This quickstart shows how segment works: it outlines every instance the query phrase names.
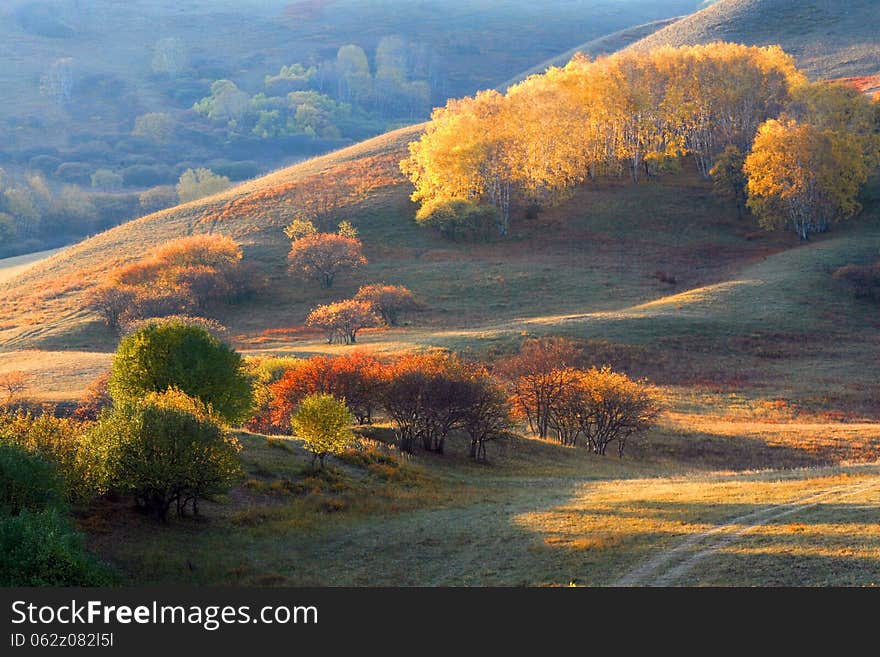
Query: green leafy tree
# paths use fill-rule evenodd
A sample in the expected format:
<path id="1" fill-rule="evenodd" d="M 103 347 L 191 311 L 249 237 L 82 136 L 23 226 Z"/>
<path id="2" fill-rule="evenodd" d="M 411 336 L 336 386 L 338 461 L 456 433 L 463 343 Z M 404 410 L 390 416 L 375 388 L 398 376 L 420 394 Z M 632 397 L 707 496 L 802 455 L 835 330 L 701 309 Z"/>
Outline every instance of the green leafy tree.
<path id="1" fill-rule="evenodd" d="M 154 321 L 123 338 L 114 358 L 108 387 L 115 403 L 124 403 L 136 400 L 152 392 L 163 392 L 171 388 L 175 388 L 208 404 L 221 419 L 231 424 L 236 424 L 248 418 L 253 402 L 253 384 L 241 356 L 234 350 L 201 326 L 191 325 L 179 320 L 165 321 Z"/>
<path id="2" fill-rule="evenodd" d="M 733 201 L 736 205 L 737 211 L 740 218 L 746 208 L 747 194 L 746 189 L 748 180 L 743 170 L 745 157 L 736 145 L 729 145 L 716 159 L 714 164 L 709 173 L 712 179 L 715 192 L 721 197 Z"/>
<path id="3" fill-rule="evenodd" d="M 241 470 L 237 456 L 241 445 L 221 427 L 219 420 L 204 403 L 178 390 L 170 389 L 161 393 L 151 393 L 139 400 L 118 404 L 111 414 L 101 419 L 92 439 L 106 451 L 110 488 L 120 492 L 133 495 L 138 505 L 164 520 L 173 505 L 180 516 L 191 505 L 194 514 L 198 514 L 199 501 L 226 492 Z"/>
<path id="4" fill-rule="evenodd" d="M 233 123 L 241 119 L 250 107 L 250 98 L 246 92 L 240 90 L 234 82 L 225 79 L 215 81 L 211 87 L 211 95 L 202 99 L 192 107 L 195 111 L 206 116 L 212 120 L 229 123 Z"/>
<path id="5" fill-rule="evenodd" d="M 188 169 L 182 174 L 176 187 L 177 194 L 181 204 L 224 191 L 232 185 L 229 178 L 216 174 L 209 169 L 203 168 Z"/>
<path id="6" fill-rule="evenodd" d="M 339 400 L 328 394 L 313 394 L 304 398 L 291 418 L 291 424 L 295 435 L 303 439 L 307 450 L 313 453 L 312 468 L 318 461 L 323 469 L 326 455 L 340 453 L 352 444 L 354 437 L 351 427 L 356 421 L 343 400 Z"/>
<path id="7" fill-rule="evenodd" d="M 149 113 L 136 117 L 132 135 L 142 137 L 160 143 L 164 143 L 170 140 L 174 133 L 175 125 L 173 118 L 168 113 Z"/>

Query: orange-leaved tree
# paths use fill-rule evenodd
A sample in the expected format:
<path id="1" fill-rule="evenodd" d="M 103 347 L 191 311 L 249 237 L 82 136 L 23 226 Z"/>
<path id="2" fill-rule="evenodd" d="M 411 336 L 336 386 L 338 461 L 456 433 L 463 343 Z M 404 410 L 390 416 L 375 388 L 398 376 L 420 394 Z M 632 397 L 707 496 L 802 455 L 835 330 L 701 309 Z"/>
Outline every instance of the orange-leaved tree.
<path id="1" fill-rule="evenodd" d="M 319 306 L 312 310 L 307 319 L 307 325 L 322 329 L 327 337 L 327 342 L 331 344 L 336 341 L 346 344 L 356 344 L 356 334 L 362 329 L 379 326 L 381 321 L 370 302 L 351 299 Z"/>
<path id="2" fill-rule="evenodd" d="M 399 322 L 407 313 L 420 310 L 425 306 L 417 300 L 412 292 L 404 286 L 398 285 L 370 284 L 360 288 L 354 298 L 355 300 L 369 302 L 385 323 L 390 326 L 397 326 Z"/>
<path id="3" fill-rule="evenodd" d="M 381 398 L 381 389 L 385 376 L 384 367 L 378 360 L 366 354 L 357 352 L 336 357 L 317 356 L 301 361 L 288 368 L 277 382 L 268 386 L 272 397 L 270 404 L 272 430 L 283 431 L 289 428 L 290 418 L 299 403 L 309 394 L 324 393 L 344 399 L 359 423 L 363 424 L 370 423 Z"/>
<path id="4" fill-rule="evenodd" d="M 290 271 L 313 278 L 324 288 L 331 288 L 338 274 L 356 269 L 368 263 L 364 255 L 362 242 L 357 238 L 331 233 L 313 233 L 294 240 L 288 258 Z"/>
<path id="5" fill-rule="evenodd" d="M 552 405 L 570 383 L 572 378 L 572 367 L 580 363 L 583 357 L 581 350 L 572 342 L 563 338 L 526 339 L 517 354 L 504 358 L 497 363 L 496 370 L 509 384 L 511 392 L 511 400 L 515 412 L 526 420 L 531 431 L 543 438 L 548 436 L 550 428 L 550 410 Z"/>

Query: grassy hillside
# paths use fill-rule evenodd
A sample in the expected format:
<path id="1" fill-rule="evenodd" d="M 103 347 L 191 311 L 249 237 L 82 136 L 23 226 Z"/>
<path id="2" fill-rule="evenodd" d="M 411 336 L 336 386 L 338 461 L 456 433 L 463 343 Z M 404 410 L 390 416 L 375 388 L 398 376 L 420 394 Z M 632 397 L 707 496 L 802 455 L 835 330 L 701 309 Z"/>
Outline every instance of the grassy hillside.
<path id="1" fill-rule="evenodd" d="M 652 34 L 630 47 L 640 49 L 648 49 L 661 45 L 689 45 L 720 40 L 732 41 L 755 45 L 779 44 L 796 58 L 799 66 L 814 78 L 872 75 L 880 71 L 880 44 L 877 40 L 877 3 L 873 0 L 851 0 L 843 3 L 832 0 L 720 0 L 708 7 Z"/>
<path id="2" fill-rule="evenodd" d="M 716 196 L 687 160 L 682 173 L 631 184 L 619 178 L 583 185 L 565 202 L 530 219 L 518 208 L 507 240 L 483 243 L 451 242 L 415 225 L 411 189 L 397 165 L 423 127 L 417 124 L 252 180 L 219 194 L 134 220 L 34 262 L 0 262 L 0 373 L 19 369 L 31 374 L 29 396 L 45 401 L 73 401 L 109 363 L 119 338 L 84 308 L 89 291 L 115 269 L 170 239 L 212 231 L 233 237 L 267 285 L 254 299 L 219 311 L 232 345 L 248 354 L 306 355 L 352 351 L 304 327 L 306 315 L 316 304 L 347 297 L 368 281 L 407 285 L 428 307 L 400 328 L 367 330 L 358 335 L 359 349 L 384 354 L 444 347 L 488 359 L 515 349 L 525 336 L 566 335 L 578 341 L 590 361 L 654 382 L 664 409 L 651 432 L 632 438 L 623 457 L 603 456 L 524 436 L 502 438 L 488 446 L 488 463 L 473 463 L 464 435 L 451 435 L 445 455 L 399 453 L 387 422 L 360 429 L 360 448 L 329 459 L 327 471 L 314 472 L 300 440 L 241 432 L 243 477 L 224 498 L 204 504 L 202 518 L 180 517 L 163 524 L 131 511 L 130 501 L 111 496 L 74 509 L 89 548 L 119 569 L 122 581 L 129 584 L 324 585 L 871 585 L 880 581 L 876 508 L 880 500 L 880 347 L 876 304 L 856 298 L 830 275 L 841 264 L 875 262 L 880 252 L 880 181 L 874 180 L 862 194 L 862 215 L 804 244 L 788 233 L 765 233 Z M 326 228 L 348 219 L 359 231 L 370 264 L 327 289 L 288 274 L 285 226 L 304 209 L 320 208 Z M 785 9 L 795 3 L 722 1 L 715 8 Z M 854 76 L 859 71 L 839 71 L 816 60 L 816 70 Z"/>
<path id="3" fill-rule="evenodd" d="M 32 253 L 26 255 L 0 259 L 0 282 L 17 276 L 40 261 L 46 259 L 55 253 L 60 249 L 54 249 L 47 251 Z"/>

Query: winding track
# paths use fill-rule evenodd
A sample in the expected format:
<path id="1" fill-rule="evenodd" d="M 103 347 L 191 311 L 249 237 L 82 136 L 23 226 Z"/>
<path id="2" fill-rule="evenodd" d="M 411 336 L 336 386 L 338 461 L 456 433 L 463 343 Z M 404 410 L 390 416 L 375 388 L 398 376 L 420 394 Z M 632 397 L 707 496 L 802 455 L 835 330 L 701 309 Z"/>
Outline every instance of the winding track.
<path id="1" fill-rule="evenodd" d="M 618 587 L 649 586 L 673 586 L 699 563 L 742 536 L 777 519 L 815 507 L 829 499 L 841 500 L 880 486 L 880 481 L 875 479 L 868 483 L 852 484 L 835 487 L 805 496 L 787 503 L 767 506 L 761 509 L 730 519 L 704 532 L 691 536 L 675 547 L 653 557 L 612 584 Z"/>

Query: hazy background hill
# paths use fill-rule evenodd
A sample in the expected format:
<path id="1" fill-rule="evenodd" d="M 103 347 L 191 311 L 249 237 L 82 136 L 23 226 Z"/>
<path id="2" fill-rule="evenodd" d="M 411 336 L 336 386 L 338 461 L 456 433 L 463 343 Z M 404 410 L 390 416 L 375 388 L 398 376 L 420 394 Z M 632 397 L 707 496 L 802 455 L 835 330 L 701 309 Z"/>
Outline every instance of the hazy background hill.
<path id="1" fill-rule="evenodd" d="M 800 66 L 813 78 L 831 78 L 870 75 L 880 71 L 880 43 L 877 38 L 880 21 L 880 4 L 875 0 L 720 0 L 706 8 L 658 31 L 634 44 L 633 48 L 648 49 L 661 45 L 690 45 L 720 40 L 739 42 L 754 45 L 778 44 L 795 56 Z"/>
<path id="2" fill-rule="evenodd" d="M 563 66 L 578 52 L 594 58 L 616 52 L 677 21 L 682 17 L 672 17 L 629 27 L 586 42 L 544 61 L 513 78 L 507 81 L 499 87 L 500 92 L 532 75 L 542 73 L 552 66 Z"/>

